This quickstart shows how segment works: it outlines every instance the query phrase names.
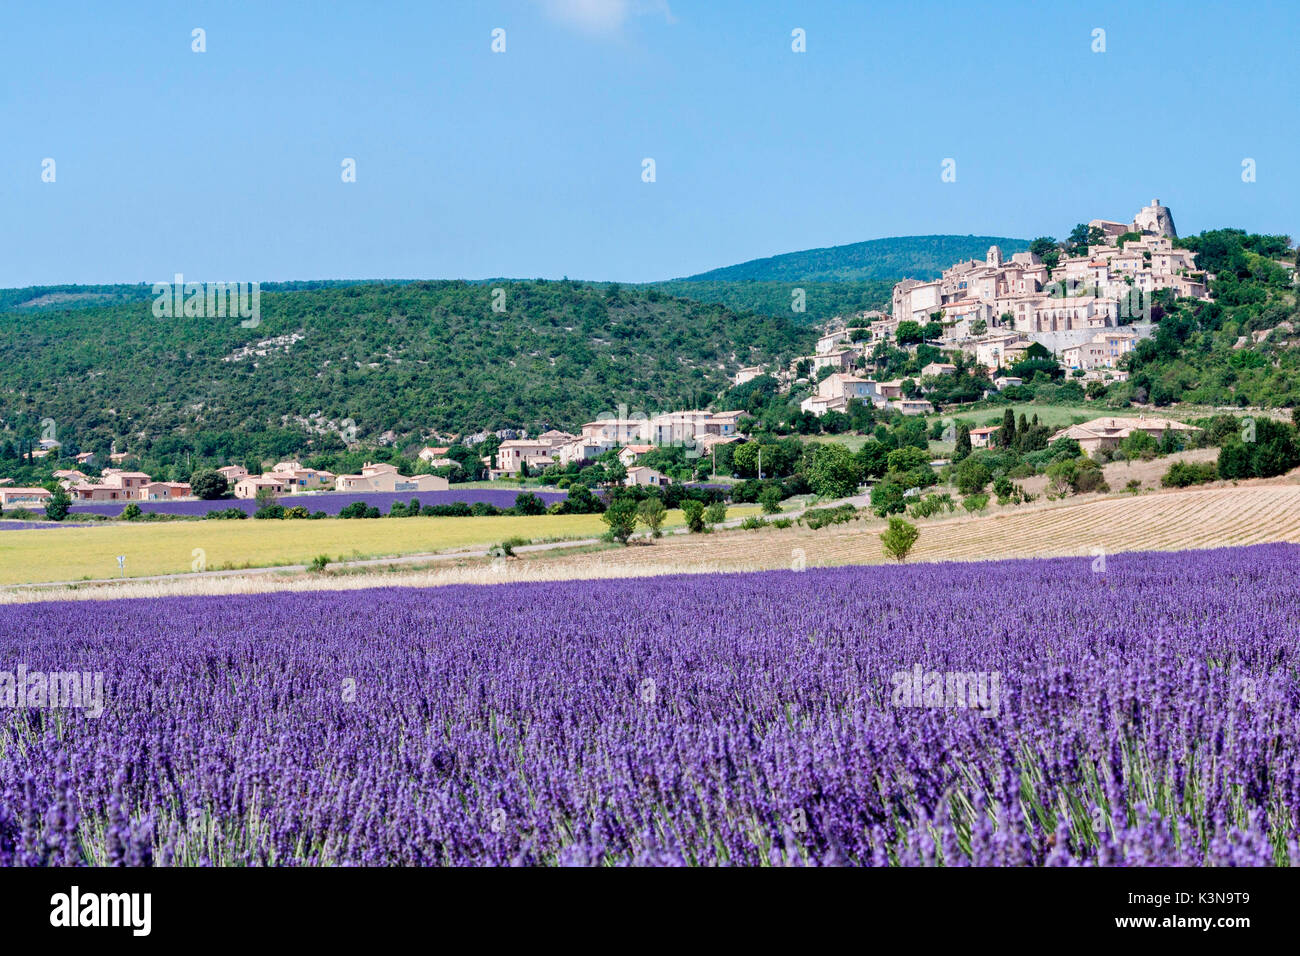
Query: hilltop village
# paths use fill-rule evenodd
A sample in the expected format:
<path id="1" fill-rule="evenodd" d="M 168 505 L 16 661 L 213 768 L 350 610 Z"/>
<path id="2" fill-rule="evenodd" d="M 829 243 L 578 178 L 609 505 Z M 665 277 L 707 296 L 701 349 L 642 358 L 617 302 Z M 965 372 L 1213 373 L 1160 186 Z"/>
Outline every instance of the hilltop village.
<path id="1" fill-rule="evenodd" d="M 1170 209 L 1154 199 L 1126 222 L 1098 219 L 1077 226 L 1067 241 L 1038 240 L 1008 255 L 996 244 L 982 258 L 955 262 L 933 279 L 904 278 L 892 287 L 890 311 L 868 310 L 833 319 L 821 329 L 812 351 L 772 366 L 741 367 L 728 390 L 709 406 L 642 414 L 620 407 L 568 430 L 549 426 L 431 437 L 442 444 L 413 445 L 400 454 L 378 448 L 298 460 L 228 463 L 216 469 L 224 495 L 257 500 L 319 492 L 375 493 L 442 492 L 456 482 L 524 479 L 568 487 L 573 483 L 652 487 L 724 477 L 770 476 L 778 466 L 771 457 L 736 467 L 742 445 L 769 447 L 782 436 L 853 432 L 866 436 L 910 418 L 932 440 L 939 440 L 942 422 L 924 420 L 941 408 L 948 414 L 983 399 L 1030 402 L 1043 384 L 1065 388 L 1080 407 L 1130 378 L 1128 356 L 1154 332 L 1166 310 L 1210 302 L 1212 275 L 1198 266 L 1196 250 L 1179 245 Z M 76 454 L 41 487 L 0 477 L 0 507 L 44 503 L 57 481 L 73 504 L 168 500 L 211 496 L 185 479 L 193 476 L 174 465 L 157 468 L 115 448 L 102 464 L 89 451 Z M 1072 438 L 1084 454 L 1109 453 L 1136 431 L 1155 439 L 1177 433 L 1189 442 L 1197 431 L 1164 418 L 1099 418 L 1089 422 L 1075 414 L 1075 431 L 1048 429 L 1033 442 Z M 987 448 L 1003 426 L 972 427 L 970 448 Z M 27 459 L 65 460 L 57 441 L 42 440 Z M 1280 321 L 1277 335 L 1294 328 Z"/>
<path id="2" fill-rule="evenodd" d="M 988 370 L 997 389 L 1023 384 L 1017 377 L 1000 373 L 1023 360 L 1036 345 L 1083 381 L 1123 381 L 1127 376 L 1119 361 L 1153 331 L 1152 305 L 1158 293 L 1207 301 L 1211 276 L 1197 269 L 1195 252 L 1173 246 L 1176 234 L 1171 211 L 1155 199 L 1128 223 L 1094 218 L 1068 255 L 1052 250 L 1018 252 L 1007 258 L 998 246 L 992 246 L 983 261 L 973 259 L 955 263 L 933 281 L 905 279 L 893 286 L 891 314 L 873 310 L 830 322 L 812 353 L 775 372 L 759 366 L 742 368 L 733 379 L 737 386 L 764 374 L 773 374 L 790 388 L 805 380 L 817 383 L 813 393 L 802 401 L 801 409 L 817 416 L 844 409 L 855 398 L 912 415 L 934 412 L 933 405 L 918 394 L 904 394 L 904 379 L 880 380 L 874 356 L 881 345 L 915 349 L 923 343 L 951 355 L 958 353 Z M 953 373 L 955 364 L 936 360 L 921 368 L 921 380 Z"/>

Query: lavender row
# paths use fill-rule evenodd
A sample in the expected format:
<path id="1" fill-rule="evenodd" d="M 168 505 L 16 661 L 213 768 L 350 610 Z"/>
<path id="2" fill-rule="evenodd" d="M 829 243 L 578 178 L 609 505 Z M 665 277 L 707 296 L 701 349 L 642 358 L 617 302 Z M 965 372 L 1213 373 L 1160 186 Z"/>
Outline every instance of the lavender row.
<path id="1" fill-rule="evenodd" d="M 1259 865 L 1299 861 L 1300 763 L 1300 546 L 1271 545 L 1198 552 L 1087 558 L 483 586 L 0 606 L 0 670 L 102 672 L 102 717 L 30 706 L 0 709 L 0 862 L 32 864 L 452 864 Z"/>
<path id="2" fill-rule="evenodd" d="M 482 502 L 502 509 L 512 507 L 521 489 L 469 489 L 435 492 L 318 493 L 280 496 L 278 502 L 286 506 L 302 506 L 313 512 L 321 511 L 335 517 L 345 506 L 360 501 L 387 514 L 394 502 L 406 504 L 414 498 L 424 505 L 436 505 L 463 502 L 470 504 Z M 258 509 L 254 499 L 225 499 L 213 501 L 199 500 L 175 501 L 136 501 L 142 511 L 187 516 L 201 516 L 211 511 L 237 507 L 251 515 Z M 73 505 L 71 509 L 72 514 L 94 514 L 111 517 L 119 516 L 128 502 Z M 564 499 L 567 495 L 562 492 L 533 492 L 548 505 Z"/>

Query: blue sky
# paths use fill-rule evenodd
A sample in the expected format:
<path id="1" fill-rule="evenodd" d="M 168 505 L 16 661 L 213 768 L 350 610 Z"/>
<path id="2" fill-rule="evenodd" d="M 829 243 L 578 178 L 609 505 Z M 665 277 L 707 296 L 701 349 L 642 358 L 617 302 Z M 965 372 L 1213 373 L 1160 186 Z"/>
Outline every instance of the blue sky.
<path id="1" fill-rule="evenodd" d="M 561 277 L 642 281 L 679 276 L 760 256 L 893 235 L 940 233 L 1063 236 L 1075 222 L 1095 217 L 1126 219 L 1155 196 L 1171 207 L 1181 234 L 1227 225 L 1295 235 L 1300 189 L 1295 173 L 1298 3 L 832 3 L 749 0 L 554 0 L 332 3 L 258 2 L 9 5 L 0 32 L 0 286 L 188 279 L 242 281 L 323 278 Z M 356 159 L 357 182 L 341 182 L 341 162 Z M 206 30 L 206 53 L 190 50 L 195 27 Z M 506 29 L 506 52 L 491 52 L 494 28 Z M 806 53 L 791 51 L 793 29 L 806 31 Z M 941 163 L 956 160 L 956 182 L 941 182 Z M 1094 28 L 1105 29 L 1106 52 L 1092 52 Z M 656 162 L 656 182 L 641 181 L 645 157 Z M 55 159 L 55 183 L 41 182 L 45 158 Z M 1241 181 L 1246 158 L 1256 160 L 1256 182 Z"/>

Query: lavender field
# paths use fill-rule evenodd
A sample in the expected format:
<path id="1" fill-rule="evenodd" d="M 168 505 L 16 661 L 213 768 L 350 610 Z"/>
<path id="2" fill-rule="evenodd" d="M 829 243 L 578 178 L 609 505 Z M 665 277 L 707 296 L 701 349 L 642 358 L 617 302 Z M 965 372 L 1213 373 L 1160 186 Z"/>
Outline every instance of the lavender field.
<path id="1" fill-rule="evenodd" d="M 1300 546 L 1269 545 L 1218 551 L 1110 555 L 1101 571 L 1092 558 L 578 582 L 0 606 L 0 670 L 103 672 L 103 716 L 30 705 L 0 709 L 0 864 L 355 864 L 1262 865 L 1300 861 Z"/>
<path id="2" fill-rule="evenodd" d="M 321 511 L 336 517 L 345 506 L 360 501 L 387 514 L 395 501 L 407 505 L 414 497 L 423 505 L 441 505 L 462 502 L 470 504 L 484 502 L 502 509 L 512 507 L 518 494 L 529 489 L 490 488 L 452 489 L 439 492 L 385 492 L 365 493 L 329 492 L 280 496 L 277 501 L 287 507 L 300 505 L 312 512 Z M 238 508 L 251 515 L 259 507 L 254 499 L 222 499 L 218 500 L 153 501 L 136 501 L 142 512 L 190 516 L 199 516 L 215 510 Z M 128 502 L 116 502 L 72 505 L 71 514 L 92 514 L 111 517 L 119 516 Z M 565 492 L 533 492 L 548 505 L 568 497 Z"/>

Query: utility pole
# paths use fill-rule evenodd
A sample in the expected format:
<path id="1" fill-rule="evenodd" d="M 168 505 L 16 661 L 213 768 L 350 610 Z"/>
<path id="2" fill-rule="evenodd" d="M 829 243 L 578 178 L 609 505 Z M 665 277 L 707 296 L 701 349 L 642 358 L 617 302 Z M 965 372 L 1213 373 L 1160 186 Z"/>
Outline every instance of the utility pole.
<path id="1" fill-rule="evenodd" d="M 762 456 L 761 443 L 758 452 L 758 478 L 760 481 L 763 479 L 762 466 Z"/>

